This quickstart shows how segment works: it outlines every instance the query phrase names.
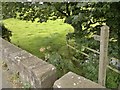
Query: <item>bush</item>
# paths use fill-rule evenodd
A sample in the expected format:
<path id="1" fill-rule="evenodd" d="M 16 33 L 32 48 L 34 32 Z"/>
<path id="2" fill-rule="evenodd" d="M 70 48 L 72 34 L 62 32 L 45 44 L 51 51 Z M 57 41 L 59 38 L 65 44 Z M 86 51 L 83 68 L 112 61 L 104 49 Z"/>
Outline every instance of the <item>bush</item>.
<path id="1" fill-rule="evenodd" d="M 12 36 L 12 32 L 5 27 L 4 24 L 0 24 L 0 37 L 1 37 L 6 40 L 10 42 L 11 41 L 10 38 Z"/>

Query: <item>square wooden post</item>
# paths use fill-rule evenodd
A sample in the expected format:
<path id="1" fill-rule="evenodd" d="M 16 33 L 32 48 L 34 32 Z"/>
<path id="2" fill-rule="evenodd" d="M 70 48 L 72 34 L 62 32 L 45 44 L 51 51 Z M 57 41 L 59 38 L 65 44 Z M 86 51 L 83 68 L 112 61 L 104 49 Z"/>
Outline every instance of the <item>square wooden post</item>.
<path id="1" fill-rule="evenodd" d="M 106 76 L 106 72 L 108 61 L 108 49 L 109 35 L 109 27 L 105 25 L 106 26 L 102 26 L 101 29 L 100 42 L 100 52 L 99 65 L 99 69 L 98 82 L 99 84 L 105 86 Z"/>

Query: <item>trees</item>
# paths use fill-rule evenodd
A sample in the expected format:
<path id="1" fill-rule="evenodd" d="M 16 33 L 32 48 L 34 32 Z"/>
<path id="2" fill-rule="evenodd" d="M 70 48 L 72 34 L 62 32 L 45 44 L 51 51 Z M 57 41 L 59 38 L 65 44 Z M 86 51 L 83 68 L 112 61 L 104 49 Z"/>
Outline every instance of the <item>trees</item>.
<path id="1" fill-rule="evenodd" d="M 118 35 L 116 33 L 120 27 L 119 26 L 119 20 L 120 14 L 119 16 L 120 11 L 119 10 L 120 2 L 98 2 L 100 3 L 94 2 L 45 2 L 41 3 L 37 2 L 29 2 L 23 3 L 19 2 L 13 3 L 15 2 L 8 3 L 10 2 L 5 2 L 7 3 L 3 3 L 2 8 L 3 6 L 3 18 L 6 18 L 19 16 L 19 19 L 25 20 L 29 20 L 33 22 L 34 22 L 36 18 L 39 18 L 38 22 L 41 22 L 39 23 L 45 22 L 49 19 L 56 20 L 54 19 L 61 18 L 65 18 L 65 23 L 71 24 L 74 28 L 74 33 L 72 34 L 68 34 L 68 38 L 73 37 L 78 38 L 76 37 L 81 38 L 87 35 L 89 37 L 92 33 L 92 32 L 96 34 L 100 32 L 97 29 L 104 23 L 105 23 L 109 26 L 110 26 L 111 33 L 110 31 L 111 36 L 115 36 L 115 38 L 116 40 Z M 93 27 L 90 25 L 98 23 L 99 25 L 95 26 L 97 27 Z M 78 39 L 75 41 L 79 43 L 79 40 Z"/>
<path id="2" fill-rule="evenodd" d="M 3 10 L 3 18 L 16 17 L 18 14 L 19 12 L 20 19 L 27 20 L 35 21 L 35 18 L 39 18 L 39 22 L 43 22 L 46 21 L 51 18 L 52 20 L 59 18 L 65 18 L 65 23 L 71 24 L 77 31 L 74 32 L 77 33 L 82 27 L 80 25 L 86 22 L 87 23 L 83 26 L 89 28 L 91 24 L 97 23 L 97 22 L 101 23 L 105 22 L 115 28 L 117 21 L 119 18 L 119 2 L 108 2 L 110 3 L 105 2 L 101 3 L 103 2 L 96 3 L 94 2 L 88 3 L 90 2 L 45 2 L 42 4 L 38 2 L 27 2 L 23 3 L 19 2 L 3 2 L 3 6 L 2 4 Z"/>
<path id="3" fill-rule="evenodd" d="M 14 2 L 9 3 L 9 2 L 4 3 L 3 1 L 3 17 L 4 19 L 12 17 L 14 17 L 18 18 L 22 20 L 26 20 L 34 22 L 36 18 L 38 18 L 38 22 L 42 23 L 43 22 L 47 22 L 48 19 L 57 20 L 55 19 L 60 18 L 65 19 L 65 23 L 67 23 L 73 26 L 74 28 L 74 33 L 68 33 L 67 38 L 67 40 L 71 40 L 72 38 L 75 42 L 75 45 L 78 50 L 85 51 L 85 52 L 90 54 L 89 52 L 84 50 L 83 45 L 86 46 L 90 47 L 94 49 L 98 49 L 99 47 L 99 43 L 96 43 L 93 39 L 93 34 L 100 34 L 100 28 L 103 24 L 107 24 L 110 28 L 110 33 L 109 52 L 109 56 L 113 56 L 119 59 L 120 59 L 120 55 L 118 53 L 118 49 L 120 53 L 120 47 L 119 49 L 120 43 L 118 35 L 120 33 L 119 28 L 120 30 L 120 21 L 119 23 L 120 17 L 120 2 L 45 2 L 41 3 L 37 2 L 27 2 L 25 3 L 19 2 L 13 3 Z M 84 56 L 77 54 L 74 53 L 74 55 L 75 61 L 73 58 L 73 63 L 80 63 L 85 59 Z M 87 63 L 86 67 L 90 69 L 89 65 L 93 66 L 93 62 L 88 65 Z M 93 60 L 94 60 L 92 56 L 90 59 Z M 81 63 L 79 66 L 82 65 Z"/>

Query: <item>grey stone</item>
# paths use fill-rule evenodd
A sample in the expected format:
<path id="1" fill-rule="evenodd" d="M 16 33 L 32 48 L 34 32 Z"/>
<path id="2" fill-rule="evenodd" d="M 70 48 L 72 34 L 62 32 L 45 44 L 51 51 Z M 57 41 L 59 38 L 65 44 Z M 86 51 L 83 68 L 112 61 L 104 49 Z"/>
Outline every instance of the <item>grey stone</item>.
<path id="1" fill-rule="evenodd" d="M 2 47 L 2 38 L 0 36 L 0 50 Z"/>
<path id="2" fill-rule="evenodd" d="M 37 77 L 40 77 L 38 78 L 40 82 L 38 83 L 41 83 L 41 87 L 44 88 L 49 87 L 47 88 L 51 88 L 52 87 L 54 83 L 57 78 L 56 77 L 56 69 L 53 65 L 50 64 L 46 65 L 42 66 L 44 65 L 39 66 L 39 68 L 37 68 L 33 69 L 33 70 Z"/>
<path id="3" fill-rule="evenodd" d="M 2 60 L 2 49 L 0 49 L 0 60 Z"/>
<path id="4" fill-rule="evenodd" d="M 2 58 L 7 64 L 9 68 L 12 72 L 19 72 L 20 79 L 25 83 L 26 83 L 26 82 L 31 84 L 31 87 L 38 88 L 48 88 L 52 87 L 56 79 L 56 68 L 52 65 L 33 55 L 24 50 L 21 49 L 14 45 L 13 45 L 10 43 L 2 39 L 2 50 L 1 48 L 0 52 L 2 52 Z"/>
<path id="5" fill-rule="evenodd" d="M 68 73 L 61 77 L 59 80 L 55 81 L 54 86 L 52 87 L 57 88 L 106 88 L 90 80 L 76 74 L 72 72 L 68 72 Z"/>

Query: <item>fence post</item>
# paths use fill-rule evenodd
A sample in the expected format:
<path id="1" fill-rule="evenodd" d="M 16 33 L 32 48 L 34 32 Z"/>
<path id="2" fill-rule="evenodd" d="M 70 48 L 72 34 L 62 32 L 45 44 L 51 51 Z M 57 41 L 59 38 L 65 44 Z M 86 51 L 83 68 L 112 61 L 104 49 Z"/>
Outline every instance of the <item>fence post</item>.
<path id="1" fill-rule="evenodd" d="M 100 52 L 99 65 L 99 69 L 98 82 L 99 84 L 105 86 L 106 76 L 106 72 L 108 61 L 108 49 L 109 35 L 109 28 L 106 24 L 105 26 L 102 26 L 101 29 L 100 42 Z"/>

